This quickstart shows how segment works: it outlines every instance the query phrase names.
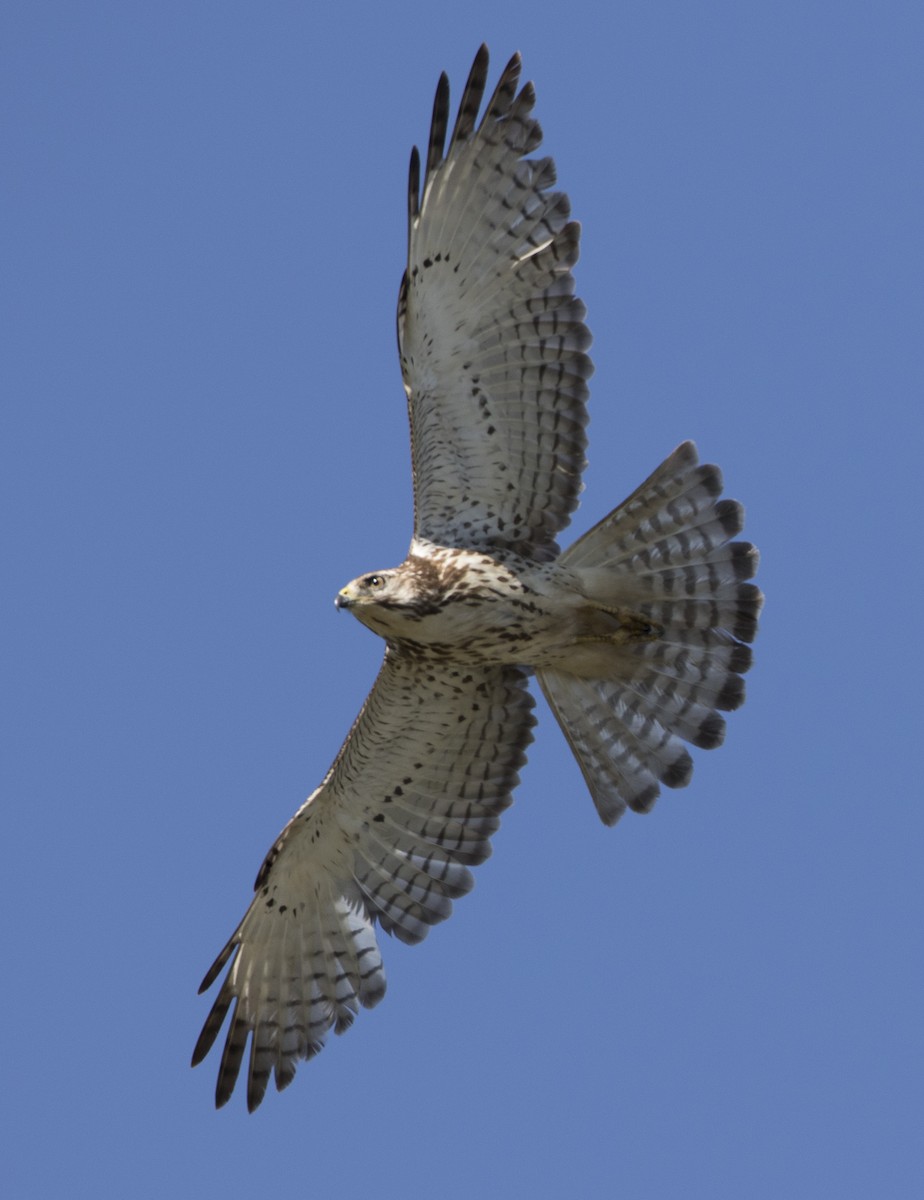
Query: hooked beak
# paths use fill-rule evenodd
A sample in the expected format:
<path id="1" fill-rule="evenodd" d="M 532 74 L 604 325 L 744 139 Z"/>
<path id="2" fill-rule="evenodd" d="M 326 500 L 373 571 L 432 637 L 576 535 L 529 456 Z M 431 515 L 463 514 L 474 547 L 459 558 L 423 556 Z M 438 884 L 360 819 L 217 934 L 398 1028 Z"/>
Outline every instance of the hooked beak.
<path id="1" fill-rule="evenodd" d="M 342 588 L 335 598 L 335 607 L 339 610 L 343 608 L 349 609 L 353 605 L 353 600 L 347 588 Z"/>

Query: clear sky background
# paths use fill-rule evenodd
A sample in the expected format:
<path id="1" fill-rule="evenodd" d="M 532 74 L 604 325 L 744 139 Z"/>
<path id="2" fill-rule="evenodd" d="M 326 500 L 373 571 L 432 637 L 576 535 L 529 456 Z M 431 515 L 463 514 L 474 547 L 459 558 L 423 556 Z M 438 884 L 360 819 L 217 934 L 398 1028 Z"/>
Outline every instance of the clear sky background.
<path id="1" fill-rule="evenodd" d="M 914 2 L 545 3 L 9 3 L 0 17 L 4 181 L 2 362 L 3 681 L 2 1168 L 5 1195 L 416 1197 L 902 1197 L 920 1194 L 922 1111 L 921 459 L 924 8 Z M 345 580 L 403 558 L 412 524 L 408 445 L 393 316 L 405 251 L 405 178 L 410 144 L 425 140 L 437 74 L 448 70 L 456 98 L 481 40 L 493 49 L 492 80 L 515 48 L 538 89 L 538 115 L 585 234 L 578 278 L 596 340 L 588 482 L 575 535 L 611 509 L 684 437 L 725 468 L 728 492 L 744 501 L 768 599 L 748 698 L 721 752 L 698 754 L 693 786 L 610 831 L 601 827 L 562 737 L 545 709 L 522 784 L 472 893 L 419 948 L 384 940 L 389 995 L 250 1118 L 239 1093 L 219 1114 L 211 1107 L 217 1057 L 191 1072 L 188 1057 L 210 1004 L 195 987 L 245 909 L 263 852 L 331 762 L 378 668 L 381 644 L 331 603 Z"/>

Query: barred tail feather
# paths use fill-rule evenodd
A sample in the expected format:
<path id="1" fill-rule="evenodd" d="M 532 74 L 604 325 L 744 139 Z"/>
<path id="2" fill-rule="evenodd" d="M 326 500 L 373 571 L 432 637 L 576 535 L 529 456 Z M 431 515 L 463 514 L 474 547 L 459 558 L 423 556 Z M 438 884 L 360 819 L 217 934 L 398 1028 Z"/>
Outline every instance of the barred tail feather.
<path id="1" fill-rule="evenodd" d="M 749 643 L 755 637 L 763 595 L 750 581 L 757 569 L 758 553 L 751 544 L 732 540 L 743 527 L 743 509 L 737 502 L 719 499 L 723 481 L 718 467 L 699 464 L 694 443 L 682 445 L 623 503 L 561 556 L 560 562 L 573 571 L 591 608 L 606 613 L 629 611 L 643 633 L 590 640 L 569 672 L 567 663 L 537 671 L 537 677 L 579 763 L 603 822 L 613 824 L 628 807 L 640 812 L 650 809 L 663 787 L 683 787 L 690 781 L 693 765 L 684 741 L 705 749 L 721 745 L 725 734 L 724 713 L 744 703 L 744 674 L 752 664 Z"/>

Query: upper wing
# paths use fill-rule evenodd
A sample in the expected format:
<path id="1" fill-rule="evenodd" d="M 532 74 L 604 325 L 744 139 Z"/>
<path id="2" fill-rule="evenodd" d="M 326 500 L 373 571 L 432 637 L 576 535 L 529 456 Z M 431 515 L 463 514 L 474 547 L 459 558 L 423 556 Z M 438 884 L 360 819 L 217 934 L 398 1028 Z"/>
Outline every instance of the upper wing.
<path id="1" fill-rule="evenodd" d="M 592 372 L 584 305 L 575 296 L 571 269 L 578 257 L 579 225 L 569 221 L 570 205 L 565 194 L 548 190 L 556 180 L 552 158 L 526 159 L 541 144 L 541 128 L 530 115 L 536 96 L 529 82 L 517 93 L 521 59 L 516 54 L 507 65 L 477 129 L 475 124 L 486 81 L 489 54 L 483 45 L 474 62 L 445 155 L 449 105 L 448 82 L 444 74 L 437 89 L 421 197 L 419 152 L 412 152 L 409 188 L 409 257 L 398 303 L 398 341 L 411 425 L 415 497 L 415 536 L 447 545 L 509 548 L 542 562 L 558 554 L 555 538 L 577 506 L 585 460 L 587 380 Z"/>
<path id="2" fill-rule="evenodd" d="M 252 1033 L 247 1089 L 247 1105 L 252 1111 L 262 1100 L 272 1070 L 278 1090 L 293 1080 L 297 1061 L 318 1053 L 331 1026 L 338 1033 L 349 1027 L 360 1004 L 370 1007 L 384 994 L 385 980 L 373 922 L 407 942 L 416 942 L 451 912 L 451 901 L 473 885 L 468 868 L 490 855 L 489 839 L 511 799 L 534 721 L 525 673 L 515 667 L 469 668 L 408 659 L 389 650 L 373 689 L 324 782 L 287 825 L 263 863 L 255 884 L 256 896 L 241 923 L 205 977 L 200 992 L 210 986 L 230 959 L 231 966 L 194 1050 L 193 1066 L 203 1059 L 215 1041 L 232 1001 L 236 1001 L 219 1070 L 215 1103 L 225 1104 L 235 1087 L 248 1037 Z"/>

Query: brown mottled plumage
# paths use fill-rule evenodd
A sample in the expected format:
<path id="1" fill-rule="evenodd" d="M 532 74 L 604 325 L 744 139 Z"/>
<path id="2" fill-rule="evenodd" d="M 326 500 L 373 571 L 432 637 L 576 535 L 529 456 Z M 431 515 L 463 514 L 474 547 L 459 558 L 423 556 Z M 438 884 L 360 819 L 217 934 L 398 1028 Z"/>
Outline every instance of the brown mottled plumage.
<path id="1" fill-rule="evenodd" d="M 230 1099 L 250 1041 L 246 1100 L 251 1110 L 261 1102 L 271 1074 L 280 1090 L 293 1080 L 297 1061 L 317 1053 L 330 1029 L 340 1033 L 384 994 L 385 981 L 374 923 L 407 942 L 419 942 L 473 884 L 469 868 L 482 861 L 516 784 L 534 723 L 527 679 L 534 672 L 578 760 L 601 818 L 610 825 L 627 809 L 649 810 L 661 788 L 687 785 L 693 766 L 685 742 L 708 749 L 722 743 L 725 712 L 741 705 L 762 596 L 751 582 L 758 558 L 751 544 L 733 541 L 744 523 L 740 504 L 722 499 L 719 469 L 699 464 L 693 443 L 683 443 L 634 494 L 563 554 L 555 541 L 578 503 L 584 460 L 589 336 L 571 272 L 578 256 L 579 231 L 549 158 L 526 158 L 541 142 L 530 83 L 518 91 L 520 57 L 509 62 L 478 124 L 489 60 L 483 46 L 472 68 L 446 150 L 450 103 L 445 75 L 438 86 L 422 184 L 416 148 L 410 168 L 408 264 L 399 295 L 398 340 L 412 435 L 416 527 L 409 555 L 400 567 L 359 577 L 336 600 L 387 641 L 384 663 L 372 691 L 324 781 L 281 833 L 259 872 L 253 904 L 202 982 L 204 990 L 229 968 L 193 1054 L 194 1065 L 206 1056 L 231 1012 L 215 1097 L 219 1106 Z"/>

